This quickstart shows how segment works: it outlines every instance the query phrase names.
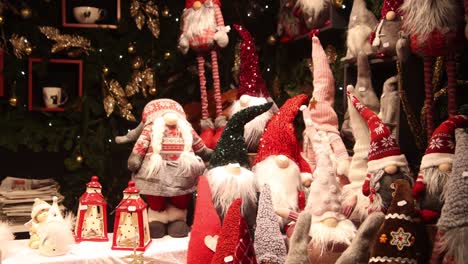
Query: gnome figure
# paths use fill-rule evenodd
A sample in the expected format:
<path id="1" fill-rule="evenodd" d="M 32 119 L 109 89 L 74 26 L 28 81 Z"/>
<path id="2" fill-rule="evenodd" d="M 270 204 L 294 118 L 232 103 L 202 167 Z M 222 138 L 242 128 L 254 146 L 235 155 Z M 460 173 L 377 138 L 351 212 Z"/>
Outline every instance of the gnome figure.
<path id="1" fill-rule="evenodd" d="M 0 221 L 0 262 L 8 256 L 10 252 L 10 248 L 8 244 L 8 241 L 14 240 L 14 236 L 11 229 L 8 224 L 8 223 Z"/>
<path id="2" fill-rule="evenodd" d="M 35 198 L 31 213 L 31 220 L 24 225 L 29 228 L 30 239 L 28 244 L 30 248 L 35 249 L 39 248 L 40 237 L 38 233 L 39 227 L 44 224 L 47 219 L 47 216 L 50 208 L 50 204 L 38 198 Z"/>
<path id="3" fill-rule="evenodd" d="M 412 263 L 417 264 L 419 259 L 417 255 L 419 241 L 422 237 L 418 236 L 418 223 L 415 223 L 416 212 L 414 205 L 414 200 L 411 194 L 411 187 L 408 181 L 400 179 L 392 183 L 393 194 L 393 198 L 384 220 L 378 231 L 374 237 L 370 249 L 370 256 L 369 263 Z"/>
<path id="4" fill-rule="evenodd" d="M 234 25 L 234 27 L 239 33 L 242 39 L 242 42 L 240 48 L 240 58 L 241 62 L 240 66 L 239 85 L 237 94 L 238 100 L 236 100 L 231 108 L 231 116 L 243 109 L 251 106 L 264 104 L 273 101 L 269 93 L 265 82 L 261 76 L 261 72 L 258 65 L 258 58 L 253 38 L 244 26 Z M 266 112 L 256 117 L 245 125 L 244 132 L 244 136 L 248 152 L 257 152 L 259 142 L 267 123 L 273 115 L 278 110 L 277 106 L 273 102 L 273 106 Z"/>
<path id="5" fill-rule="evenodd" d="M 390 204 L 392 197 L 392 191 L 390 187 L 393 182 L 398 179 L 402 179 L 406 180 L 412 185 L 413 179 L 410 173 L 406 157 L 401 152 L 398 144 L 388 128 L 380 119 L 376 114 L 360 102 L 358 98 L 351 94 L 351 90 L 347 90 L 348 97 L 353 105 L 367 123 L 371 138 L 368 154 L 368 165 L 367 174 L 362 187 L 362 191 L 364 195 L 369 197 L 370 205 L 368 209 L 370 212 L 377 211 L 381 211 L 385 212 Z"/>
<path id="6" fill-rule="evenodd" d="M 354 154 L 351 160 L 348 176 L 350 183 L 343 187 L 343 197 L 344 195 L 343 206 L 344 210 L 347 216 L 354 221 L 358 222 L 362 222 L 367 215 L 367 208 L 369 204 L 369 199 L 362 194 L 362 186 L 367 174 L 368 153 L 370 142 L 370 133 L 365 120 L 363 119 L 350 100 L 347 101 L 347 112 L 349 115 L 349 123 L 355 142 L 353 149 Z M 361 51 L 357 58 L 357 69 L 358 73 L 356 85 L 356 89 L 352 93 L 366 106 L 376 114 L 379 110 L 379 101 L 373 89 L 371 77 L 371 72 L 368 60 L 368 56 Z M 353 89 L 353 86 L 348 86 L 347 89 Z"/>
<path id="7" fill-rule="evenodd" d="M 280 0 L 280 10 L 278 16 L 277 35 L 281 37 L 279 42 L 285 43 L 291 41 L 295 37 L 296 37 L 302 33 L 306 33 L 304 27 L 300 19 L 294 13 L 295 4 L 296 0 Z"/>
<path id="8" fill-rule="evenodd" d="M 381 17 L 380 21 L 375 30 L 371 36 L 371 41 L 372 45 L 376 50 L 378 56 L 396 56 L 396 44 L 398 40 L 402 24 L 402 15 L 399 9 L 404 0 L 384 0 L 381 11 Z"/>
<path id="9" fill-rule="evenodd" d="M 261 190 L 259 201 L 256 224 L 254 246 L 258 264 L 284 264 L 287 253 L 285 242 L 278 223 L 277 217 L 273 208 L 271 192 L 270 188 L 266 183 Z"/>
<path id="10" fill-rule="evenodd" d="M 310 119 L 315 125 L 314 129 L 308 128 L 310 123 L 306 121 L 306 129 L 303 134 L 304 136 L 304 143 L 303 147 L 304 155 L 311 166 L 312 172 L 316 165 L 316 159 L 313 146 L 313 135 L 312 131 L 316 130 L 324 132 L 328 138 L 328 141 L 333 152 L 333 168 L 336 168 L 336 175 L 347 176 L 349 167 L 349 156 L 345 146 L 340 136 L 338 129 L 338 118 L 336 113 L 333 108 L 335 92 L 334 79 L 325 53 L 318 38 L 315 35 L 312 40 L 313 80 L 313 96 L 309 104 L 308 108 L 302 108 L 304 116 L 304 120 Z"/>
<path id="11" fill-rule="evenodd" d="M 455 129 L 461 127 L 468 127 L 468 116 L 464 115 L 457 115 L 443 122 L 434 132 L 430 140 L 424 156 L 423 156 L 418 177 L 413 188 L 413 193 L 415 197 L 420 199 L 421 215 L 422 219 L 427 223 L 434 223 L 438 217 L 443 204 L 446 183 L 452 170 L 452 165 L 454 157 L 455 147 Z"/>
<path id="12" fill-rule="evenodd" d="M 428 140 L 432 135 L 434 128 L 433 112 L 434 110 L 434 97 L 432 83 L 432 69 L 434 58 L 441 56 L 446 57 L 445 66 L 447 77 L 448 113 L 450 117 L 456 115 L 457 108 L 456 101 L 456 75 L 455 54 L 458 48 L 463 45 L 463 8 L 461 1 L 455 0 L 440 1 L 436 0 L 405 0 L 400 9 L 401 14 L 404 18 L 403 25 L 404 31 L 410 35 L 410 45 L 411 51 L 423 57 L 424 61 L 424 79 L 425 99 L 424 103 L 427 134 Z M 468 1 L 463 1 L 467 11 Z"/>
<path id="13" fill-rule="evenodd" d="M 317 166 L 313 174 L 314 180 L 309 189 L 309 194 L 305 211 L 311 212 L 312 218 L 309 235 L 312 239 L 309 245 L 309 257 L 310 263 L 334 263 L 341 253 L 351 242 L 355 235 L 356 231 L 354 224 L 341 213 L 341 194 L 336 175 L 331 158 L 332 152 L 326 131 L 315 131 L 313 141 L 314 150 L 316 154 Z"/>
<path id="14" fill-rule="evenodd" d="M 299 110 L 300 106 L 308 101 L 308 97 L 303 93 L 287 100 L 279 110 L 268 123 L 260 141 L 258 152 L 253 166 L 257 187 L 260 190 L 264 184 L 268 184 L 271 188 L 273 204 L 275 210 L 282 208 L 289 209 L 295 211 L 303 210 L 305 203 L 305 196 L 302 190 L 302 184 L 309 186 L 312 179 L 310 166 L 301 154 L 301 148 L 296 137 L 296 132 L 293 122 Z M 281 217 L 277 218 L 281 221 Z M 282 224 L 286 224 L 285 220 Z"/>
<path id="15" fill-rule="evenodd" d="M 468 244 L 466 243 L 468 235 L 468 206 L 466 202 L 468 198 L 468 166 L 466 156 L 468 152 L 468 134 L 466 129 L 459 128 L 455 130 L 455 137 L 456 141 L 455 154 L 452 173 L 448 179 L 444 190 L 445 202 L 442 209 L 440 218 L 437 223 L 438 230 L 432 256 L 431 263 L 453 263 L 460 264 L 465 263 L 468 259 Z"/>
<path id="16" fill-rule="evenodd" d="M 296 9 L 295 11 L 296 15 L 302 16 L 306 26 L 309 29 L 318 29 L 323 27 L 326 21 L 329 17 L 329 9 L 331 4 L 329 0 L 297 0 L 296 5 Z"/>
<path id="17" fill-rule="evenodd" d="M 245 124 L 267 111 L 272 107 L 272 102 L 260 105 L 249 107 L 235 114 L 229 121 L 210 160 L 209 165 L 205 174 L 209 182 L 213 200 L 216 209 L 221 219 L 223 219 L 229 207 L 235 199 L 242 198 L 242 213 L 247 219 L 249 226 L 253 227 L 255 223 L 257 194 L 254 175 L 250 170 L 250 164 L 247 153 L 247 148 L 243 137 Z"/>
<path id="18" fill-rule="evenodd" d="M 182 107 L 175 101 L 168 99 L 157 99 L 148 103 L 143 110 L 141 123 L 143 127 L 128 160 L 128 167 L 133 173 L 133 178 L 137 186 L 146 197 L 149 208 L 148 214 L 149 218 L 151 235 L 154 239 L 161 237 L 167 233 L 175 237 L 185 237 L 189 231 L 186 221 L 187 208 L 191 200 L 195 187 L 197 177 L 203 173 L 205 166 L 200 156 L 208 160 L 212 150 L 206 147 L 202 140 L 193 129 L 188 121 Z M 119 142 L 128 141 L 128 136 Z M 130 138 L 135 138 L 132 134 Z"/>
<path id="19" fill-rule="evenodd" d="M 198 53 L 197 59 L 200 84 L 202 112 L 202 118 L 201 122 L 202 132 L 201 136 L 206 145 L 213 149 L 216 144 L 217 140 L 221 134 L 226 122 L 225 118 L 222 114 L 222 105 L 217 54 L 217 47 L 223 48 L 228 45 L 229 39 L 227 34 L 230 30 L 230 26 L 225 26 L 223 16 L 220 9 L 221 5 L 220 0 L 186 0 L 186 4 L 182 17 L 181 34 L 179 40 L 179 49 L 185 54 L 191 49 Z M 216 109 L 216 117 L 214 125 L 209 116 L 208 105 L 208 98 L 206 88 L 206 82 L 204 65 L 205 61 L 204 56 L 209 53 L 211 57 L 214 94 Z M 217 128 L 216 132 L 213 127 Z"/>
<path id="20" fill-rule="evenodd" d="M 354 0 L 350 16 L 348 25 L 347 40 L 347 52 L 344 60 L 349 60 L 357 57 L 360 51 L 367 55 L 374 53 L 374 49 L 371 45 L 369 38 L 374 29 L 377 24 L 377 20 L 372 12 L 367 9 L 365 0 Z"/>

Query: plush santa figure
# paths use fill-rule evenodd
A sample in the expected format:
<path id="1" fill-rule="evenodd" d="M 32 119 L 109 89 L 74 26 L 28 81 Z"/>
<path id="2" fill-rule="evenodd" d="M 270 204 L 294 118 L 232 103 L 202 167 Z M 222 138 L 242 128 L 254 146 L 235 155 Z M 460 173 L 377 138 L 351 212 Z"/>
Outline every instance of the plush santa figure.
<path id="1" fill-rule="evenodd" d="M 369 199 L 362 194 L 362 186 L 367 174 L 368 160 L 368 153 L 370 142 L 370 133 L 365 120 L 362 117 L 348 98 L 347 105 L 347 112 L 349 115 L 349 123 L 355 142 L 353 149 L 354 154 L 351 160 L 348 176 L 350 183 L 343 187 L 343 197 L 344 195 L 343 207 L 346 215 L 352 220 L 358 222 L 362 222 L 368 213 L 367 208 L 369 204 Z M 353 94 L 366 106 L 375 113 L 378 113 L 380 106 L 379 100 L 374 91 L 371 78 L 371 72 L 367 55 L 362 52 L 360 52 L 357 58 L 357 67 L 358 75 L 355 89 L 351 86 L 346 87 L 348 90 L 353 89 Z"/>
<path id="2" fill-rule="evenodd" d="M 307 31 L 304 26 L 301 22 L 301 19 L 294 15 L 295 4 L 296 0 L 280 0 L 280 9 L 278 15 L 277 35 L 280 36 L 280 42 L 285 43 L 289 42 L 295 37 L 299 36 L 301 34 L 305 34 Z"/>
<path id="3" fill-rule="evenodd" d="M 222 115 L 222 104 L 219 75 L 217 53 L 217 47 L 223 48 L 227 46 L 229 40 L 227 34 L 230 30 L 229 26 L 225 26 L 223 16 L 220 9 L 221 5 L 220 0 L 186 0 L 185 8 L 182 15 L 181 34 L 179 40 L 179 49 L 185 54 L 191 49 L 198 53 L 197 59 L 200 84 L 202 112 L 202 118 L 201 122 L 202 132 L 201 136 L 206 145 L 213 149 L 216 144 L 217 140 L 221 134 L 226 122 L 225 116 Z M 204 66 L 205 62 L 204 55 L 209 52 L 211 56 L 214 94 L 216 109 L 216 116 L 215 123 L 209 118 L 208 103 L 208 98 L 206 90 L 206 82 Z M 217 128 L 215 132 L 214 127 Z"/>
<path id="4" fill-rule="evenodd" d="M 360 102 L 358 98 L 351 94 L 351 90 L 348 90 L 347 94 L 352 104 L 361 115 L 367 123 L 371 138 L 368 154 L 368 165 L 367 174 L 362 187 L 362 191 L 364 195 L 369 197 L 370 205 L 368 209 L 370 212 L 377 211 L 381 211 L 385 212 L 390 204 L 392 198 L 390 185 L 397 179 L 404 179 L 413 184 L 413 179 L 410 173 L 406 157 L 401 152 L 398 144 L 388 128 L 380 119 L 376 114 Z"/>
<path id="5" fill-rule="evenodd" d="M 456 75 L 455 54 L 458 48 L 463 45 L 463 8 L 460 1 L 456 0 L 441 1 L 435 0 L 406 0 L 400 8 L 402 16 L 404 17 L 403 26 L 403 30 L 410 35 L 410 45 L 411 51 L 423 57 L 424 61 L 424 76 L 425 102 L 424 100 L 426 126 L 427 130 L 427 139 L 431 137 L 434 130 L 433 112 L 434 108 L 434 96 L 432 84 L 432 67 L 434 58 L 440 56 L 446 57 L 445 66 L 447 77 L 448 113 L 450 117 L 456 115 L 457 108 L 456 101 Z M 464 0 L 464 5 L 467 6 L 468 2 Z"/>
<path id="6" fill-rule="evenodd" d="M 272 107 L 272 102 L 261 105 L 249 107 L 238 112 L 229 120 L 216 148 L 211 157 L 209 165 L 205 173 L 209 182 L 214 204 L 221 219 L 223 219 L 227 210 L 234 200 L 238 198 L 242 198 L 242 213 L 246 218 L 249 226 L 253 227 L 255 223 L 256 213 L 256 203 L 257 199 L 255 182 L 253 173 L 250 170 L 250 164 L 247 152 L 247 148 L 243 137 L 245 124 L 267 111 Z"/>
<path id="7" fill-rule="evenodd" d="M 301 154 L 301 148 L 296 137 L 296 132 L 293 122 L 299 110 L 300 106 L 308 101 L 308 97 L 304 94 L 300 94 L 287 100 L 284 104 L 268 123 L 260 141 L 258 152 L 252 169 L 255 174 L 257 188 L 260 189 L 264 184 L 268 184 L 271 189 L 274 209 L 286 208 L 294 211 L 302 210 L 305 205 L 305 197 L 302 191 L 302 183 L 309 186 L 312 178 L 310 166 Z"/>
<path id="8" fill-rule="evenodd" d="M 369 41 L 369 37 L 377 24 L 377 20 L 375 16 L 372 12 L 367 9 L 365 0 L 354 0 L 349 20 L 348 27 L 347 38 L 346 42 L 347 48 L 346 56 L 341 60 L 350 60 L 356 58 L 361 51 L 366 55 L 372 54 L 374 51 L 374 49 Z"/>
<path id="9" fill-rule="evenodd" d="M 347 176 L 349 167 L 349 156 L 345 146 L 340 136 L 338 129 L 338 118 L 336 113 L 333 108 L 335 92 L 334 79 L 328 61 L 327 57 L 318 39 L 315 35 L 312 39 L 312 49 L 313 75 L 313 96 L 309 103 L 308 109 L 302 108 L 305 120 L 309 118 L 315 125 L 315 129 L 308 129 L 307 126 L 303 134 L 304 136 L 303 149 L 305 157 L 311 166 L 313 172 L 316 162 L 315 154 L 313 150 L 313 135 L 312 131 L 316 130 L 325 132 L 328 139 L 328 141 L 333 152 L 333 167 L 336 168 L 337 175 Z M 311 123 L 306 121 L 304 123 Z"/>
<path id="10" fill-rule="evenodd" d="M 240 62 L 239 85 L 237 95 L 237 99 L 233 104 L 231 108 L 231 116 L 244 108 L 251 106 L 264 104 L 268 102 L 273 102 L 262 76 L 258 64 L 258 58 L 253 38 L 244 26 L 234 25 L 234 27 L 239 33 L 242 39 L 242 42 L 240 46 Z M 244 132 L 244 136 L 248 151 L 251 152 L 257 152 L 258 144 L 268 121 L 278 109 L 274 102 L 273 106 L 266 112 L 256 117 L 245 125 Z"/>
<path id="11" fill-rule="evenodd" d="M 316 154 L 317 166 L 313 174 L 314 180 L 309 189 L 309 194 L 305 211 L 311 212 L 312 218 L 311 224 L 308 235 L 312 238 L 309 245 L 309 257 L 310 263 L 334 263 L 339 256 L 351 242 L 355 235 L 356 231 L 354 224 L 341 213 L 341 194 L 340 187 L 336 179 L 337 177 L 331 158 L 332 152 L 327 132 L 318 130 L 314 133 L 313 144 L 314 150 Z"/>
<path id="12" fill-rule="evenodd" d="M 317 29 L 322 28 L 325 24 L 326 20 L 329 19 L 329 9 L 331 4 L 329 0 L 297 0 L 295 14 L 302 17 L 305 23 L 305 24 L 308 29 Z"/>
<path id="13" fill-rule="evenodd" d="M 371 35 L 371 41 L 372 45 L 376 50 L 378 56 L 396 56 L 396 44 L 399 38 L 399 33 L 401 29 L 402 23 L 402 15 L 399 9 L 404 0 L 384 0 L 381 10 L 381 16 L 380 21 L 375 30 Z"/>
<path id="14" fill-rule="evenodd" d="M 130 155 L 128 162 L 128 167 L 133 173 L 133 178 L 137 186 L 146 197 L 149 208 L 148 212 L 150 225 L 151 236 L 155 238 L 164 236 L 166 232 L 166 225 L 168 234 L 175 237 L 182 237 L 188 234 L 189 229 L 186 223 L 186 212 L 194 191 L 197 177 L 203 173 L 205 166 L 202 160 L 198 155 L 206 159 L 211 155 L 211 149 L 207 148 L 201 139 L 193 129 L 187 120 L 182 107 L 175 101 L 168 99 L 157 99 L 148 103 L 143 110 L 142 119 L 143 128 Z"/>
<path id="15" fill-rule="evenodd" d="M 0 261 L 6 258 L 10 253 L 10 248 L 12 248 L 8 245 L 8 241 L 14 240 L 14 236 L 11 229 L 8 224 L 9 223 L 4 222 L 0 222 Z"/>
<path id="16" fill-rule="evenodd" d="M 427 148 L 425 154 L 422 159 L 419 173 L 413 189 L 414 196 L 421 199 L 421 215 L 424 221 L 428 223 L 434 222 L 438 217 L 443 204 L 443 194 L 446 183 L 451 172 L 455 149 L 455 129 L 459 127 L 468 127 L 468 116 L 464 115 L 457 115 L 443 122 L 434 132 L 430 140 Z"/>
<path id="17" fill-rule="evenodd" d="M 400 179 L 392 183 L 393 193 L 393 199 L 383 222 L 370 245 L 370 256 L 369 263 L 420 263 L 418 257 L 418 244 L 423 237 L 418 236 L 418 223 L 415 222 L 416 214 L 414 203 L 411 193 L 411 187 L 408 181 Z"/>
<path id="18" fill-rule="evenodd" d="M 468 246 L 467 242 L 468 230 L 468 206 L 467 202 L 468 196 L 468 165 L 466 156 L 468 152 L 468 134 L 466 129 L 455 129 L 456 144 L 454 161 L 453 162 L 453 170 L 448 180 L 444 191 L 445 195 L 445 202 L 442 209 L 440 218 L 437 224 L 438 230 L 432 256 L 431 263 L 454 263 L 459 264 L 466 263 L 468 259 Z"/>

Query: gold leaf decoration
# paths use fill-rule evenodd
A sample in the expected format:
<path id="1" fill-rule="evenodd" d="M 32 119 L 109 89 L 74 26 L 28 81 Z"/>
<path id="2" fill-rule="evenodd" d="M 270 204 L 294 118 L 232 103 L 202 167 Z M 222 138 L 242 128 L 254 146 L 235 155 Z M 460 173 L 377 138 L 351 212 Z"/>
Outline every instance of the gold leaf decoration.
<path id="1" fill-rule="evenodd" d="M 115 80 L 108 81 L 103 77 L 103 85 L 104 101 L 103 99 L 104 108 L 108 117 L 112 114 L 114 110 L 117 103 L 121 117 L 129 121 L 136 121 L 136 120 L 132 112 L 133 107 L 129 101 L 128 102 L 127 96 L 125 92 L 119 82 Z"/>
<path id="2" fill-rule="evenodd" d="M 50 52 L 55 53 L 65 50 L 70 49 L 76 49 L 81 50 L 89 56 L 89 51 L 93 51 L 90 40 L 81 36 L 76 35 L 64 34 L 60 34 L 60 32 L 57 28 L 46 26 L 40 26 L 39 29 L 48 39 L 56 42 L 52 47 Z"/>
<path id="3" fill-rule="evenodd" d="M 150 0 L 144 3 L 140 0 L 132 0 L 130 7 L 130 14 L 135 20 L 136 26 L 141 31 L 146 22 L 148 28 L 152 33 L 155 38 L 159 38 L 160 31 L 159 14 L 157 5 L 154 1 Z"/>
<path id="4" fill-rule="evenodd" d="M 30 42 L 28 41 L 26 37 L 18 35 L 19 34 L 12 34 L 10 41 L 13 47 L 13 52 L 14 54 L 18 59 L 22 59 L 24 55 L 30 55 L 32 51 L 32 46 Z"/>

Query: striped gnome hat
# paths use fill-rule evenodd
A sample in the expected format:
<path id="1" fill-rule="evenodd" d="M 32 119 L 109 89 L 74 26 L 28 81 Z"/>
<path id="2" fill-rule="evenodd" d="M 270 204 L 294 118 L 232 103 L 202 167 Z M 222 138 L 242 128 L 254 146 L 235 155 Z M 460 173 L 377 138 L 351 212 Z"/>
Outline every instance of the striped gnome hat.
<path id="1" fill-rule="evenodd" d="M 382 175 L 371 178 L 372 175 L 388 166 L 393 165 L 400 167 L 407 167 L 408 163 L 405 156 L 401 152 L 398 144 L 388 128 L 380 119 L 376 114 L 360 102 L 358 98 L 351 94 L 350 90 L 348 88 L 347 96 L 366 122 L 370 132 L 371 139 L 368 152 L 368 174 L 363 185 L 363 194 L 369 196 L 371 190 L 380 179 Z"/>
<path id="2" fill-rule="evenodd" d="M 199 179 L 197 187 L 197 194 L 193 225 L 191 230 L 187 256 L 187 264 L 202 264 L 211 263 L 216 247 L 217 236 L 218 236 L 221 229 L 221 222 L 212 201 L 212 197 L 209 185 L 206 176 L 202 175 Z"/>
<path id="3" fill-rule="evenodd" d="M 317 124 L 319 129 L 338 133 L 338 118 L 336 113 L 333 108 L 334 104 L 335 88 L 333 75 L 329 65 L 327 57 L 322 47 L 318 38 L 315 35 L 312 39 L 312 50 L 313 72 L 313 86 L 314 88 L 311 101 L 309 105 L 310 113 L 313 122 Z"/>
<path id="4" fill-rule="evenodd" d="M 245 168 L 250 168 L 250 163 L 248 157 L 247 147 L 244 138 L 244 126 L 251 120 L 267 111 L 272 107 L 273 103 L 271 102 L 260 105 L 248 107 L 233 115 L 231 119 L 229 120 L 211 157 L 208 169 L 210 169 L 226 165 L 230 163 L 238 163 Z"/>
<path id="5" fill-rule="evenodd" d="M 305 104 L 308 100 L 307 95 L 301 94 L 287 100 L 275 115 L 270 120 L 267 125 L 260 141 L 256 158 L 253 165 L 254 166 L 268 157 L 274 155 L 284 155 L 296 163 L 299 167 L 301 173 L 312 173 L 309 165 L 302 157 L 300 153 L 301 152 L 301 148 L 296 137 L 295 127 L 293 123 L 295 118 L 299 111 L 301 105 Z"/>
<path id="6" fill-rule="evenodd" d="M 249 32 L 244 26 L 239 25 L 235 24 L 233 27 L 237 30 L 242 39 L 242 42 L 240 46 L 240 59 L 239 80 L 239 84 L 237 96 L 238 100 L 242 95 L 247 95 L 255 97 L 269 98 L 271 97 L 268 90 L 265 82 L 262 77 L 260 69 L 258 63 L 258 56 L 256 52 L 255 44 L 254 40 Z"/>

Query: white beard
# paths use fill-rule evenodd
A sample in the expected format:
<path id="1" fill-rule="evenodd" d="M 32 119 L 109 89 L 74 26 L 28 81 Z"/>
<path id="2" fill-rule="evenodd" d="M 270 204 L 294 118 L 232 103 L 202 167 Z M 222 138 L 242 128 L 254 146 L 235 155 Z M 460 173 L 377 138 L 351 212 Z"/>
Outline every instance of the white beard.
<path id="1" fill-rule="evenodd" d="M 274 105 L 266 112 L 256 117 L 244 126 L 244 138 L 247 148 L 249 152 L 256 152 L 261 137 L 268 122 L 271 118 L 278 110 L 276 104 L 272 104 Z M 248 107 L 252 106 L 261 105 L 266 103 L 269 101 L 265 98 L 257 97 L 251 97 Z M 244 109 L 240 104 L 240 100 L 236 100 L 231 107 L 230 117 L 236 113 Z"/>
<path id="2" fill-rule="evenodd" d="M 209 6 L 205 4 L 200 9 L 196 10 L 192 8 L 185 10 L 183 25 L 184 24 L 183 30 L 183 34 L 189 39 L 191 39 L 197 36 L 203 35 L 207 29 L 210 30 L 215 31 L 217 25 L 215 19 L 215 11 L 213 6 Z"/>
<path id="3" fill-rule="evenodd" d="M 270 185 L 272 196 L 272 201 L 274 209 L 285 208 L 296 211 L 298 210 L 298 191 L 301 185 L 300 172 L 299 167 L 290 159 L 290 164 L 285 170 L 278 167 L 275 161 L 275 157 L 273 154 L 255 165 L 252 170 L 255 174 L 255 178 L 258 190 L 265 184 Z"/>
<path id="4" fill-rule="evenodd" d="M 296 6 L 299 6 L 303 13 L 307 14 L 308 15 L 313 15 L 316 17 L 320 14 L 325 7 L 326 5 L 326 1 L 322 0 L 299 0 L 296 2 Z"/>
<path id="5" fill-rule="evenodd" d="M 433 167 L 429 167 L 423 170 L 423 180 L 426 185 L 426 188 L 429 195 L 435 196 L 439 196 L 439 199 L 443 201 L 443 197 L 445 196 L 444 188 L 448 179 L 449 175 L 450 174 L 442 172 L 438 169 L 439 168 L 435 166 Z"/>
<path id="6" fill-rule="evenodd" d="M 339 244 L 343 244 L 350 245 L 352 241 L 356 234 L 356 228 L 350 220 L 346 219 L 345 220 L 339 221 L 337 227 L 330 227 L 320 222 L 311 224 L 309 232 L 309 236 L 311 236 L 311 243 L 322 248 L 322 254 L 324 251 L 329 245 Z"/>
<path id="7" fill-rule="evenodd" d="M 238 198 L 242 198 L 242 205 L 241 209 L 245 217 L 251 206 L 256 204 L 257 199 L 254 175 L 251 171 L 245 168 L 241 167 L 241 171 L 240 175 L 234 175 L 227 172 L 224 166 L 220 166 L 207 171 L 206 175 L 209 183 L 215 208 L 220 209 L 223 217 L 234 200 Z"/>

